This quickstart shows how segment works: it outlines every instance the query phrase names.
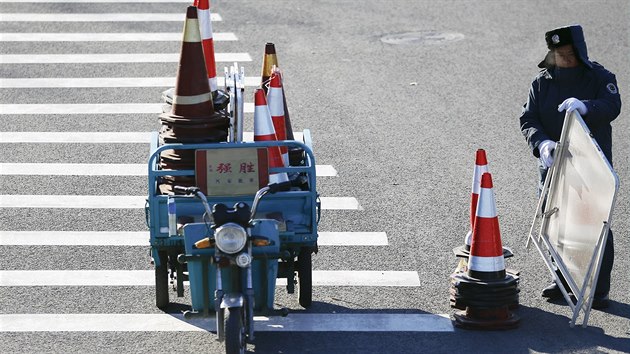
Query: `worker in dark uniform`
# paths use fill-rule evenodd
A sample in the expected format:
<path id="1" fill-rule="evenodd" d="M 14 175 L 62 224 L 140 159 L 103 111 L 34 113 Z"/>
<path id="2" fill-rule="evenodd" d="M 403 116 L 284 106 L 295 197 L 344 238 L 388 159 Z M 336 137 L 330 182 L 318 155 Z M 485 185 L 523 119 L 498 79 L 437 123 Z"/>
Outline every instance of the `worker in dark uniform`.
<path id="1" fill-rule="evenodd" d="M 546 33 L 545 38 L 549 51 L 544 59 L 538 66 L 542 69 L 531 84 L 528 99 L 523 108 L 520 118 L 521 131 L 526 139 L 533 154 L 538 159 L 539 173 L 539 195 L 542 190 L 547 171 L 553 162 L 553 152 L 560 137 L 566 111 L 578 111 L 608 160 L 612 166 L 612 131 L 611 122 L 620 114 L 621 102 L 615 75 L 596 62 L 589 61 L 586 45 L 581 25 L 573 25 L 555 29 Z M 610 277 L 614 258 L 613 235 L 611 230 L 608 235 L 592 307 L 596 309 L 608 308 L 608 295 L 610 287 Z M 563 298 L 557 284 L 553 283 L 542 291 L 542 297 L 553 299 Z"/>

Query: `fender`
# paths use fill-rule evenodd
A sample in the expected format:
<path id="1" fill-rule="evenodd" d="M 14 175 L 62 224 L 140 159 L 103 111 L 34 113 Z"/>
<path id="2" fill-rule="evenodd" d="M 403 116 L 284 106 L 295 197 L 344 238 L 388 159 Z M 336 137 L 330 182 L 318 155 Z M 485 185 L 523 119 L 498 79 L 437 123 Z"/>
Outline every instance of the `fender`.
<path id="1" fill-rule="evenodd" d="M 224 296 L 221 303 L 220 308 L 224 309 L 226 308 L 243 307 L 244 303 L 244 298 L 243 294 L 239 293 L 231 293 L 224 295 Z"/>

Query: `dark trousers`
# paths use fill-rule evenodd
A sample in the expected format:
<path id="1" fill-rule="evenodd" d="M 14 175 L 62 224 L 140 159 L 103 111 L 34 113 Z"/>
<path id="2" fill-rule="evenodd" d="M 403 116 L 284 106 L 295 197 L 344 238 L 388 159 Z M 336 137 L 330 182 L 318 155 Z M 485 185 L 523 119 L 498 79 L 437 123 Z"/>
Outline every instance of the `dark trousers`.
<path id="1" fill-rule="evenodd" d="M 600 297 L 608 295 L 610 289 L 611 275 L 614 259 L 614 253 L 613 232 L 609 229 L 607 237 L 602 261 L 599 274 L 595 292 L 596 297 Z M 548 169 L 543 167 L 539 162 L 539 176 L 538 195 L 540 196 L 543 188 Z M 563 277 L 558 273 L 561 279 Z"/>

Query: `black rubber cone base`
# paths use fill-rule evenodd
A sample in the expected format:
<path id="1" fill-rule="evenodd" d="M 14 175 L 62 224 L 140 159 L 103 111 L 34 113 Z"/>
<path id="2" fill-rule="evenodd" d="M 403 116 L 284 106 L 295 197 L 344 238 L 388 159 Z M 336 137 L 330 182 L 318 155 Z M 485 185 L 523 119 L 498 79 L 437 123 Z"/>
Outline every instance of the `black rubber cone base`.
<path id="1" fill-rule="evenodd" d="M 466 309 L 468 305 L 464 303 L 462 303 L 461 299 L 458 301 L 455 296 L 451 293 L 449 297 L 449 303 L 451 308 L 459 309 L 460 310 L 464 310 Z M 517 310 L 520 306 L 518 296 L 517 296 L 516 300 L 508 305 L 508 309 L 511 310 Z"/>
<path id="2" fill-rule="evenodd" d="M 506 286 L 512 285 L 519 282 L 520 278 L 512 273 L 506 272 L 505 276 L 499 279 L 483 280 L 471 277 L 465 273 L 456 273 L 451 275 L 451 278 L 454 284 L 460 284 L 456 286 L 466 286 L 468 285 L 477 287 L 478 286 L 494 287 L 498 288 L 502 288 Z"/>
<path id="3" fill-rule="evenodd" d="M 468 307 L 466 311 L 460 311 L 454 314 L 452 319 L 456 327 L 464 329 L 483 330 L 507 330 L 517 328 L 520 322 L 520 317 L 510 311 L 506 308 L 502 309 L 478 310 L 471 311 Z"/>

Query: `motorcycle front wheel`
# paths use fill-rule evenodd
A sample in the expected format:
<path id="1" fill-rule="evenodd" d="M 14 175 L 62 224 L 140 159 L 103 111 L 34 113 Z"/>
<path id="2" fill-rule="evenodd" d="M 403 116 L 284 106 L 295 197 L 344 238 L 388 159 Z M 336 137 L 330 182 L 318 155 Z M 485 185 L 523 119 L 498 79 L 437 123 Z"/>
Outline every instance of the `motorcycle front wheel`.
<path id="1" fill-rule="evenodd" d="M 246 347 L 243 314 L 243 309 L 239 307 L 235 307 L 226 309 L 225 326 L 225 336 L 226 354 L 240 354 L 245 353 Z"/>

